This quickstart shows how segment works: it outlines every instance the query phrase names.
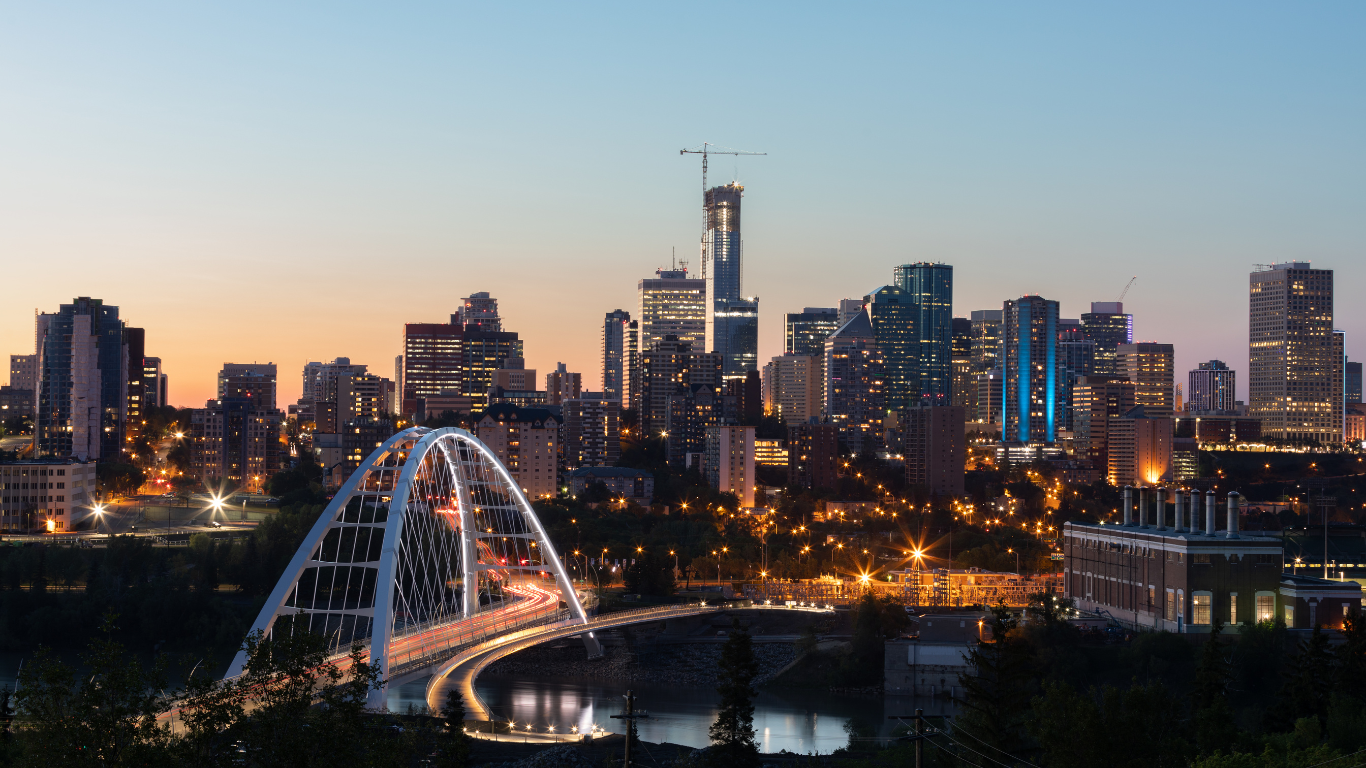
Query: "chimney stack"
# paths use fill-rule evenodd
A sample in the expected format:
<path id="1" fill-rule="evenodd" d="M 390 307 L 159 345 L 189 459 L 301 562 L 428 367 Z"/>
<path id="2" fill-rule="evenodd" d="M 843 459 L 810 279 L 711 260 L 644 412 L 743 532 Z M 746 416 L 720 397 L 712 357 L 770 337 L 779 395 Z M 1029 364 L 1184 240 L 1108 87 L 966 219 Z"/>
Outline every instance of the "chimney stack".
<path id="1" fill-rule="evenodd" d="M 1209 536 L 1215 536 L 1216 532 L 1216 511 L 1217 503 L 1215 491 L 1211 490 L 1206 493 L 1206 527 L 1205 534 Z"/>
<path id="2" fill-rule="evenodd" d="M 1163 487 L 1156 488 L 1156 513 L 1155 515 L 1156 529 L 1160 531 L 1166 530 L 1166 496 L 1167 490 Z"/>
<path id="3" fill-rule="evenodd" d="M 1201 495 L 1198 490 L 1192 489 L 1189 500 L 1190 530 L 1193 535 L 1200 533 L 1200 505 Z"/>
<path id="4" fill-rule="evenodd" d="M 1238 538 L 1238 500 L 1239 494 L 1235 491 L 1228 493 L 1227 509 L 1228 519 L 1228 525 L 1226 534 L 1226 538 Z"/>
<path id="5" fill-rule="evenodd" d="M 1174 530 L 1178 533 L 1184 532 L 1184 521 L 1185 511 L 1183 491 L 1178 487 L 1174 492 L 1173 508 L 1175 517 L 1174 522 Z"/>
<path id="6" fill-rule="evenodd" d="M 1132 526 L 1133 487 L 1126 485 L 1123 490 L 1123 526 Z"/>

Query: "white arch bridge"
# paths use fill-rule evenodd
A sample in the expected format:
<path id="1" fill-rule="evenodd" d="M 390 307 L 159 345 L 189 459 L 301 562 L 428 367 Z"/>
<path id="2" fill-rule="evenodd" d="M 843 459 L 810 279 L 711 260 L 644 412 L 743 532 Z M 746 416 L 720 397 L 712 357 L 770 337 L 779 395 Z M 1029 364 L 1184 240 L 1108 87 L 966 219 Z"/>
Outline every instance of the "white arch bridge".
<path id="1" fill-rule="evenodd" d="M 594 629 L 718 610 L 719 606 L 683 606 L 590 619 L 530 503 L 495 454 L 465 430 L 415 427 L 400 432 L 378 447 L 343 485 L 304 540 L 252 626 L 252 632 L 315 632 L 327 637 L 337 658 L 345 655 L 354 641 L 362 643 L 387 686 L 438 672 L 434 682 L 458 667 L 468 669 L 468 682 L 492 659 L 543 640 L 579 634 L 592 657 L 602 654 Z M 239 651 L 226 676 L 240 676 L 247 658 Z M 467 685 L 467 707 L 477 716 L 486 713 Z M 371 693 L 370 707 L 384 707 L 386 688 Z"/>

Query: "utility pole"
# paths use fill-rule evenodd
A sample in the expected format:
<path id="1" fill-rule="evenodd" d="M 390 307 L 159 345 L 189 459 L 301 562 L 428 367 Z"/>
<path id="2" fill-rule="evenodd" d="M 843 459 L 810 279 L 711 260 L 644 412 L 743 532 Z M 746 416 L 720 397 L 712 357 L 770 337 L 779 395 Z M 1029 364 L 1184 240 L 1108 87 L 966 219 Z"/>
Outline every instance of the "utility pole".
<path id="1" fill-rule="evenodd" d="M 623 768 L 631 768 L 631 745 L 632 735 L 636 719 L 650 719 L 649 715 L 643 712 L 635 713 L 634 708 L 635 698 L 632 690 L 628 689 L 624 697 L 627 703 L 625 713 L 620 715 L 611 715 L 611 719 L 624 719 L 627 723 L 627 729 L 625 738 L 624 759 Z"/>

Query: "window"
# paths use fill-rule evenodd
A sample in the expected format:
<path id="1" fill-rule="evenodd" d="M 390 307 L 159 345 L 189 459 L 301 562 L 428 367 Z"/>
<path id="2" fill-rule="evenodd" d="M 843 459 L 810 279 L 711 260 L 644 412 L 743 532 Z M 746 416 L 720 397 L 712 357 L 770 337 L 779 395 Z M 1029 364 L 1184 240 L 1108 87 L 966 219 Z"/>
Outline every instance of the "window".
<path id="1" fill-rule="evenodd" d="M 1284 606 L 1284 619 L 1287 627 L 1294 627 L 1294 606 L 1292 604 Z"/>
<path id="2" fill-rule="evenodd" d="M 1198 553 L 1192 555 L 1192 563 L 1196 565 L 1207 565 L 1211 564 L 1211 555 L 1207 553 Z"/>
<path id="3" fill-rule="evenodd" d="M 1167 590 L 1166 595 L 1166 606 L 1165 617 L 1167 621 L 1176 621 L 1176 596 L 1174 590 Z"/>
<path id="4" fill-rule="evenodd" d="M 1155 587 L 1149 584 L 1147 599 L 1149 610 L 1152 610 L 1155 605 Z"/>
<path id="5" fill-rule="evenodd" d="M 1212 595 L 1208 593 L 1192 593 L 1192 615 L 1191 624 L 1206 625 L 1211 624 Z"/>
<path id="6" fill-rule="evenodd" d="M 1239 594 L 1235 592 L 1230 594 L 1230 601 L 1229 624 L 1232 625 L 1237 625 L 1238 621 L 1237 598 Z"/>
<path id="7" fill-rule="evenodd" d="M 1273 593 L 1266 592 L 1256 594 L 1256 622 L 1273 621 L 1275 617 L 1274 613 L 1275 598 Z"/>

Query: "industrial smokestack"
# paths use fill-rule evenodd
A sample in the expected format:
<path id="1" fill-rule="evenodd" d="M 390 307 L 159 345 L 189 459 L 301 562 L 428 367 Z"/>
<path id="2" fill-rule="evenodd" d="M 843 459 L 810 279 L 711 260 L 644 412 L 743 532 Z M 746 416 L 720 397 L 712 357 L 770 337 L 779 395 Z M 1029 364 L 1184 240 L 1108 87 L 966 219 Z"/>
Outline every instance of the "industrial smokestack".
<path id="1" fill-rule="evenodd" d="M 1238 538 L 1238 500 L 1239 494 L 1235 491 L 1228 493 L 1227 510 L 1228 522 L 1226 538 Z"/>
<path id="2" fill-rule="evenodd" d="M 1189 501 L 1190 508 L 1189 512 L 1190 516 L 1190 527 L 1192 534 L 1199 534 L 1201 522 L 1200 517 L 1200 508 L 1201 494 L 1196 490 L 1191 490 Z"/>
<path id="3" fill-rule="evenodd" d="M 1183 491 L 1179 488 L 1174 490 L 1174 499 L 1173 503 L 1174 517 L 1174 523 L 1173 527 L 1176 532 L 1180 533 L 1184 531 L 1184 521 L 1185 511 Z"/>
<path id="4" fill-rule="evenodd" d="M 1156 491 L 1156 511 L 1155 518 L 1157 530 L 1166 530 L 1166 496 L 1167 490 L 1160 486 Z"/>
<path id="5" fill-rule="evenodd" d="M 1211 490 L 1206 492 L 1206 527 L 1205 534 L 1209 536 L 1215 536 L 1216 532 L 1216 509 L 1217 503 L 1215 491 Z"/>
<path id="6" fill-rule="evenodd" d="M 1123 490 L 1123 526 L 1131 526 L 1133 521 L 1132 515 L 1133 499 L 1133 487 L 1126 485 Z"/>
<path id="7" fill-rule="evenodd" d="M 1138 489 L 1138 524 L 1140 528 L 1148 528 L 1148 501 L 1151 489 L 1141 485 Z"/>

